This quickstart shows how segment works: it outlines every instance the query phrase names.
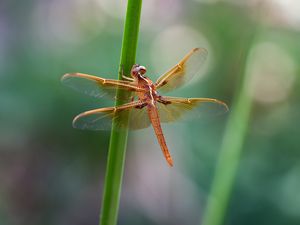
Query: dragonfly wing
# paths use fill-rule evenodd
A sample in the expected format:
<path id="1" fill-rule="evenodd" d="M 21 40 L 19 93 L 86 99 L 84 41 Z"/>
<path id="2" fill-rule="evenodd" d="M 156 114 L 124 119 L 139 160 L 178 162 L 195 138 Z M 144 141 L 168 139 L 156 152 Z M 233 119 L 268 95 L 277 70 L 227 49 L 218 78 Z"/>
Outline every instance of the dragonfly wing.
<path id="1" fill-rule="evenodd" d="M 76 90 L 91 96 L 95 97 L 100 98 L 106 95 L 110 96 L 111 97 L 115 97 L 116 92 L 117 88 L 135 92 L 139 90 L 139 88 L 131 82 L 119 80 L 106 79 L 99 77 L 91 75 L 79 73 L 68 73 L 70 74 L 65 74 L 61 79 L 62 83 Z"/>
<path id="2" fill-rule="evenodd" d="M 91 130 L 107 130 L 111 129 L 112 121 L 116 124 L 116 127 L 120 130 L 127 128 L 134 129 L 140 129 L 148 127 L 150 123 L 147 112 L 147 107 L 143 107 L 143 103 L 139 101 L 134 101 L 136 102 L 132 102 L 116 107 L 110 107 L 97 109 L 84 112 L 75 117 L 73 121 L 73 127 L 75 128 Z M 129 122 L 124 121 L 124 117 L 129 116 Z"/>
<path id="3" fill-rule="evenodd" d="M 187 98 L 169 97 L 163 96 L 163 103 L 159 102 L 157 105 L 161 122 L 166 123 L 179 121 L 186 120 L 203 118 L 210 117 L 214 115 L 222 114 L 228 111 L 227 105 L 223 102 L 219 100 L 210 98 Z"/>
<path id="4" fill-rule="evenodd" d="M 156 88 L 160 90 L 158 91 L 163 91 L 165 92 L 170 91 L 176 88 L 181 86 L 193 78 L 193 76 L 198 73 L 207 56 L 207 50 L 203 48 L 194 48 L 176 65 L 169 70 L 161 76 L 160 76 L 156 82 Z"/>
<path id="5" fill-rule="evenodd" d="M 131 110 L 129 118 L 129 129 L 134 130 L 143 129 L 149 127 L 151 123 L 148 115 L 147 106 L 142 107 L 144 108 L 135 108 L 132 110 Z"/>

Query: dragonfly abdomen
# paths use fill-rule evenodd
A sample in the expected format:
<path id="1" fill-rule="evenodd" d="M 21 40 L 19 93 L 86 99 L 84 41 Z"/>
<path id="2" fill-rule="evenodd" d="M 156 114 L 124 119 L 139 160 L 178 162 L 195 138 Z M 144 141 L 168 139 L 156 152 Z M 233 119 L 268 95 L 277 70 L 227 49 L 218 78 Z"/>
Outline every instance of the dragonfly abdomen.
<path id="1" fill-rule="evenodd" d="M 148 105 L 148 110 L 149 118 L 153 127 L 159 143 L 163 152 L 164 155 L 167 161 L 170 166 L 173 166 L 173 161 L 167 146 L 162 130 L 158 113 L 156 106 Z"/>

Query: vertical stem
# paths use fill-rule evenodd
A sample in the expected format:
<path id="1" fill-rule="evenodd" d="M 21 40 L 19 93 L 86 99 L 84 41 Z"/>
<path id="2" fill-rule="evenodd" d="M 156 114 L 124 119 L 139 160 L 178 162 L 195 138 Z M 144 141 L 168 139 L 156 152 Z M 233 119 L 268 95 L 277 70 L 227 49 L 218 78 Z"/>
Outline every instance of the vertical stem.
<path id="1" fill-rule="evenodd" d="M 128 132 L 127 130 L 123 131 L 117 131 L 115 123 L 113 121 L 110 142 L 108 153 L 108 158 L 105 179 L 103 197 L 99 225 L 115 225 L 117 222 L 122 181 L 124 166 Z M 128 0 L 127 11 L 126 15 L 122 45 L 120 64 L 120 67 L 124 74 L 129 75 L 132 66 L 135 62 L 138 38 L 140 19 L 142 0 Z M 125 99 L 129 98 L 129 94 L 119 90 L 117 92 L 117 98 L 116 105 L 124 104 Z M 128 114 L 123 120 L 128 123 Z M 122 79 L 121 74 L 119 71 L 119 79 Z"/>

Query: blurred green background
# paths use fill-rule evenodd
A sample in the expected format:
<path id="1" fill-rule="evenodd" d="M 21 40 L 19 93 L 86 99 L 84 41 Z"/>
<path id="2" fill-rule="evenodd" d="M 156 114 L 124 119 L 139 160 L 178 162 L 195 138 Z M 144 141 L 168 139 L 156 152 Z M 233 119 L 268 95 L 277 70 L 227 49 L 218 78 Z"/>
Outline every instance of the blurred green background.
<path id="1" fill-rule="evenodd" d="M 126 1 L 94 0 L 50 0 L 10 1 L 2 0 L 0 6 L 0 224 L 7 225 L 66 225 L 97 224 L 102 192 L 109 138 L 109 132 L 97 132 L 76 130 L 70 125 L 73 117 L 84 110 L 113 105 L 113 101 L 101 100 L 90 98 L 61 85 L 60 79 L 63 74 L 69 72 L 81 72 L 109 78 L 117 78 Z M 142 13 L 137 62 L 147 67 L 150 78 L 154 79 L 178 61 L 193 47 L 208 48 L 209 56 L 200 75 L 187 86 L 169 94 L 175 96 L 217 98 L 226 102 L 231 108 L 233 100 L 238 97 L 243 75 L 247 76 L 246 94 L 251 100 L 252 107 L 246 136 L 232 193 L 223 224 L 232 225 L 266 225 L 300 225 L 300 128 L 299 62 L 300 58 L 300 2 L 290 0 L 267 0 L 263 1 L 213 0 L 155 0 L 144 1 Z M 119 224 L 201 224 L 211 186 L 229 112 L 225 115 L 203 121 L 163 126 L 163 130 L 175 164 L 174 169 L 168 167 L 155 138 L 152 128 L 130 133 L 120 209 Z"/>

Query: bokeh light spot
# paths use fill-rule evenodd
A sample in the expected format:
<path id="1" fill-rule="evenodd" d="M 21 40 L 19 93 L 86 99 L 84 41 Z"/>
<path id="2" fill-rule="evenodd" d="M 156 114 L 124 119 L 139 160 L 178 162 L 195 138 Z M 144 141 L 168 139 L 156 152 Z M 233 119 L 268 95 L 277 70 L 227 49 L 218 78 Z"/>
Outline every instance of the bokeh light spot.
<path id="1" fill-rule="evenodd" d="M 46 43 L 47 46 L 55 47 L 60 50 L 62 45 L 66 48 L 75 46 L 82 42 L 90 39 L 96 35 L 99 34 L 106 24 L 106 17 L 105 13 L 101 13 L 101 9 L 99 5 L 95 4 L 95 1 L 69 1 L 71 0 L 63 1 L 57 1 L 44 2 L 39 2 L 33 11 L 32 16 L 32 28 L 34 32 L 36 32 L 42 42 Z"/>
<path id="2" fill-rule="evenodd" d="M 294 82 L 296 75 L 296 67 L 295 63 L 293 59 L 286 50 L 275 43 L 270 42 L 258 43 L 252 50 L 250 57 L 250 63 L 247 71 L 250 75 L 249 92 L 254 99 L 255 100 L 262 103 L 273 103 L 277 102 L 282 101 L 287 98 L 290 91 Z"/>

